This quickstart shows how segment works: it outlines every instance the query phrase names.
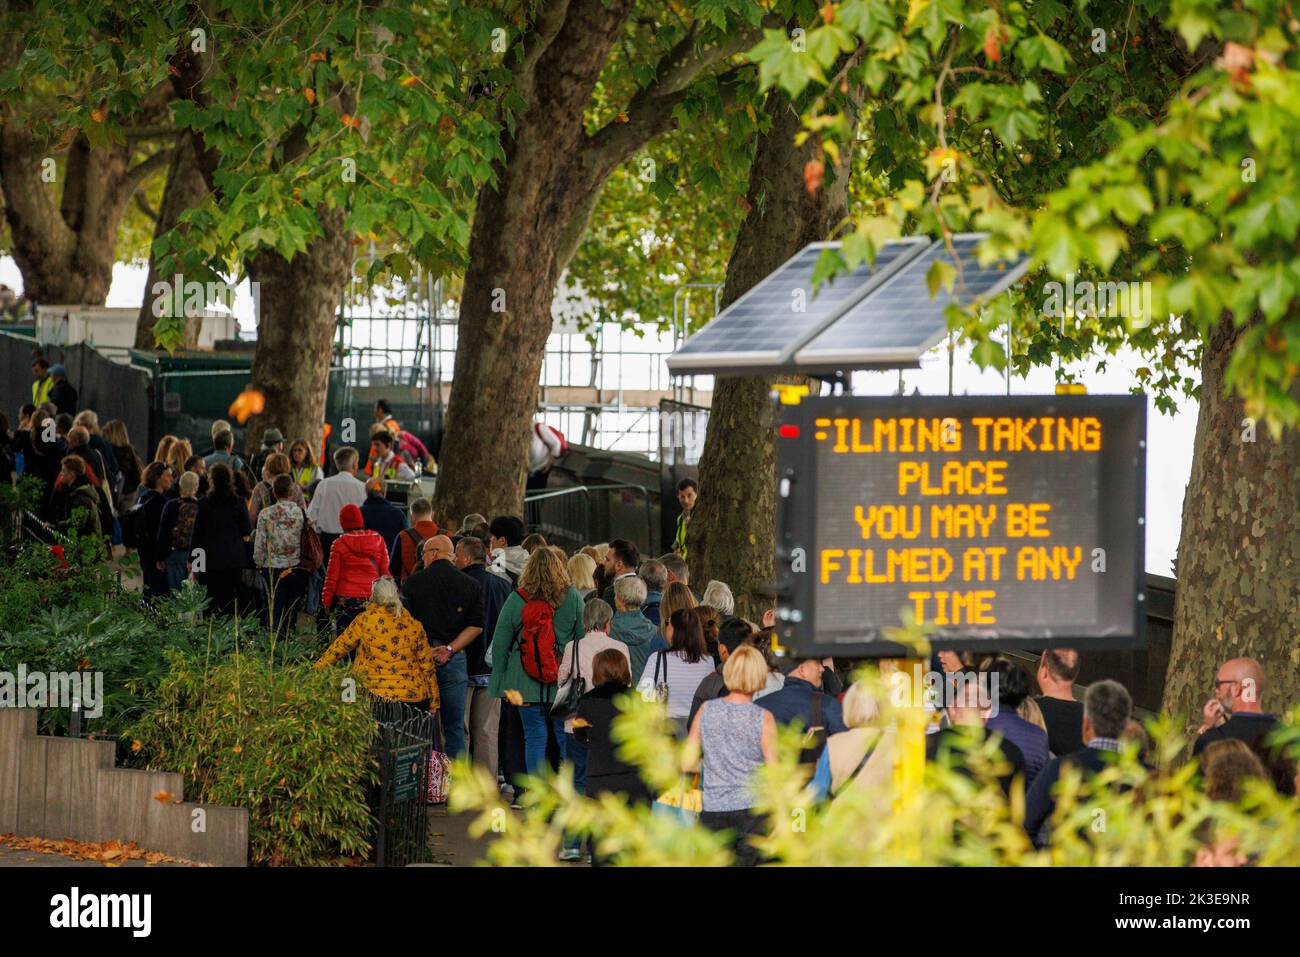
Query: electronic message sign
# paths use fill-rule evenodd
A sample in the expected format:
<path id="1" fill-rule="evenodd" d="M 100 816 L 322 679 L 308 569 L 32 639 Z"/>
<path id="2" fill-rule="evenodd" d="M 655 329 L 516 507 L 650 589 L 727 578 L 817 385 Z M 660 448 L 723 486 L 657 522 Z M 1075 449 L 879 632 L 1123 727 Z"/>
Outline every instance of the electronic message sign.
<path id="1" fill-rule="evenodd" d="M 902 624 L 904 608 L 927 629 L 934 648 L 1092 647 L 1131 648 L 1143 645 L 1143 571 L 1146 401 L 1144 396 L 819 397 L 781 408 L 778 447 L 778 638 L 797 653 L 852 656 L 899 655 L 905 650 L 886 639 L 885 630 Z"/>

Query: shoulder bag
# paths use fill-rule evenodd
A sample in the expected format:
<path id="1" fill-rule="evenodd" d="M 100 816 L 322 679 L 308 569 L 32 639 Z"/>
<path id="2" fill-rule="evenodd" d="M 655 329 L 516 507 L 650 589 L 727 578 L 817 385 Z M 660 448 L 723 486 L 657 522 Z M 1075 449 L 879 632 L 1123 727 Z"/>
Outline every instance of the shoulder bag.
<path id="1" fill-rule="evenodd" d="M 299 506 L 303 521 L 300 537 L 299 562 L 297 567 L 309 573 L 314 573 L 319 570 L 324 560 L 323 547 L 318 535 L 307 516 L 306 510 Z"/>
<path id="2" fill-rule="evenodd" d="M 551 708 L 552 714 L 559 716 L 568 716 L 575 710 L 579 701 L 588 690 L 587 681 L 581 673 L 579 655 L 581 636 L 572 643 L 572 663 L 569 675 L 559 684 L 554 702 Z"/>

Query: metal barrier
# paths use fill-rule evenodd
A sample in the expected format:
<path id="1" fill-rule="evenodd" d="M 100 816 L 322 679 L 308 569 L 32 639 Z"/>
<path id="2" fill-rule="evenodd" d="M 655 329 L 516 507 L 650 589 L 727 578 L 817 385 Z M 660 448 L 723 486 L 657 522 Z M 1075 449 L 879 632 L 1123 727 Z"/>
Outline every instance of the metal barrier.
<path id="1" fill-rule="evenodd" d="M 618 493 L 623 503 L 627 501 L 623 493 L 637 492 L 638 508 L 644 512 L 644 523 L 638 520 L 636 524 L 644 529 L 644 539 L 637 535 L 639 548 L 649 548 L 654 541 L 653 514 L 651 491 L 643 486 L 630 484 L 611 484 L 607 485 L 578 486 L 528 493 L 525 497 L 525 523 L 529 532 L 540 533 L 551 543 L 571 552 L 595 541 L 618 536 L 613 531 L 620 526 L 626 527 L 625 515 L 615 515 L 617 504 L 606 496 L 610 493 Z"/>
<path id="2" fill-rule="evenodd" d="M 566 489 L 540 492 L 525 496 L 525 523 L 528 531 L 542 534 L 549 543 L 561 546 L 570 552 L 590 543 L 590 498 L 586 487 L 580 486 Z"/>
<path id="3" fill-rule="evenodd" d="M 372 714 L 377 723 L 375 749 L 380 779 L 377 788 L 373 789 L 370 801 L 374 831 L 373 851 L 376 866 L 403 866 L 430 860 L 428 840 L 428 810 L 425 801 L 431 746 L 433 742 L 436 717 L 429 712 L 417 709 L 405 703 L 375 699 L 372 703 Z"/>

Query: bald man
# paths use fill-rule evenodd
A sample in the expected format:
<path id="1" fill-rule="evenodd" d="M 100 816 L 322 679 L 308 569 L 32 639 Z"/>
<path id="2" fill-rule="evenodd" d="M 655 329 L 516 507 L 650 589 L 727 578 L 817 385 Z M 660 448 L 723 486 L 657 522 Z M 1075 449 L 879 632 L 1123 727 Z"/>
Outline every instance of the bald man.
<path id="1" fill-rule="evenodd" d="M 1262 740 L 1276 725 L 1276 716 L 1264 712 L 1261 706 L 1266 677 L 1262 668 L 1254 659 L 1242 657 L 1226 661 L 1217 671 L 1212 696 L 1203 707 L 1203 722 L 1193 749 L 1193 755 L 1199 755 L 1204 748 L 1216 741 L 1236 739 L 1244 742 L 1259 754 L 1263 754 Z"/>
<path id="2" fill-rule="evenodd" d="M 468 682 L 467 660 L 464 651 L 483 631 L 484 617 L 482 589 L 478 581 L 458 570 L 452 561 L 454 550 L 451 539 L 443 533 L 424 540 L 422 547 L 423 567 L 405 579 L 401 589 L 404 603 L 409 611 L 423 626 L 438 666 L 437 675 L 441 700 L 440 710 L 446 753 L 454 758 L 465 750 L 465 706 Z"/>

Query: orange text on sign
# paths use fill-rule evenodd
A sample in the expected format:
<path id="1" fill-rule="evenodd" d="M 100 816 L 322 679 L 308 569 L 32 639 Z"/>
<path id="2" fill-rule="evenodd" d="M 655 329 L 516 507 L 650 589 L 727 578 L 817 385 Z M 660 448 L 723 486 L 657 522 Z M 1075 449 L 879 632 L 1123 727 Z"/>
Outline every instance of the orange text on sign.
<path id="1" fill-rule="evenodd" d="M 998 623 L 991 606 L 996 593 L 990 590 L 946 592 L 914 591 L 908 593 L 908 598 L 913 601 L 916 623 L 938 626 L 970 624 L 993 625 Z"/>
<path id="2" fill-rule="evenodd" d="M 898 465 L 898 495 L 903 496 L 914 492 L 923 496 L 987 495 L 1006 495 L 1006 461 L 946 461 L 937 469 L 929 462 L 903 461 Z"/>

